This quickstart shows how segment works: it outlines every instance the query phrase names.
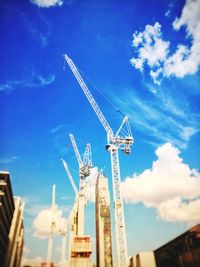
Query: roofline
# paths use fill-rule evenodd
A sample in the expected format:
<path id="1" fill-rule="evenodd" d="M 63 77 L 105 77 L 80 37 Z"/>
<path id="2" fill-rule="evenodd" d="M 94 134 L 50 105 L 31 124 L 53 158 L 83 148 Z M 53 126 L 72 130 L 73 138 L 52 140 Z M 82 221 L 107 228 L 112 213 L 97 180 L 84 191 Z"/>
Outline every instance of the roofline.
<path id="1" fill-rule="evenodd" d="M 10 172 L 6 171 L 1 171 L 0 169 L 0 174 L 6 174 L 10 175 Z"/>

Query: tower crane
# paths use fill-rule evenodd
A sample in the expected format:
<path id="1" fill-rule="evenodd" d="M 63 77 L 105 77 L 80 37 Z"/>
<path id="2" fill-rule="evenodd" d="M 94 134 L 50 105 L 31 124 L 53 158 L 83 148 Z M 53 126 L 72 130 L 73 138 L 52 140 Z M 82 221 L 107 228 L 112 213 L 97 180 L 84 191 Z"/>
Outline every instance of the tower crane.
<path id="1" fill-rule="evenodd" d="M 47 267 L 50 267 L 52 257 L 53 243 L 54 232 L 56 227 L 55 215 L 56 209 L 55 196 L 55 192 L 56 188 L 54 183 L 52 190 L 52 202 L 51 211 L 51 215 L 52 219 L 51 217 L 50 228 L 50 234 L 48 243 L 47 258 Z"/>
<path id="2" fill-rule="evenodd" d="M 73 135 L 74 134 L 69 134 L 76 157 L 78 162 L 79 168 L 80 186 L 80 192 L 84 194 L 85 195 L 86 186 L 85 182 L 85 178 L 89 176 L 90 174 L 90 170 L 92 167 L 92 158 L 91 147 L 89 143 L 87 144 L 86 145 L 85 151 L 83 157 L 83 161 L 82 159 L 79 152 L 75 139 Z"/>
<path id="3" fill-rule="evenodd" d="M 92 166 L 92 162 L 91 149 L 90 144 L 87 144 L 86 147 L 83 158 L 83 161 L 81 157 L 73 134 L 69 134 L 70 138 L 79 166 L 80 185 L 78 186 L 80 187 L 79 192 L 75 185 L 75 184 L 71 175 L 68 167 L 65 161 L 61 160 L 67 173 L 70 180 L 74 189 L 76 195 L 78 195 L 78 214 L 77 221 L 78 219 L 77 233 L 75 234 L 82 236 L 84 233 L 84 209 L 86 202 L 86 183 L 85 178 L 90 175 L 90 170 Z"/>
<path id="4" fill-rule="evenodd" d="M 78 190 L 76 185 L 74 181 L 70 171 L 69 170 L 67 163 L 62 159 L 61 160 L 61 161 L 66 171 L 68 176 L 71 183 L 76 196 L 78 195 Z"/>
<path id="5" fill-rule="evenodd" d="M 79 206 L 78 221 L 78 231 L 79 235 L 83 235 L 84 233 L 84 208 L 86 204 L 86 189 L 87 191 L 86 185 L 87 187 L 85 178 L 89 176 L 90 174 L 90 170 L 92 167 L 92 162 L 91 149 L 90 144 L 87 144 L 86 147 L 83 158 L 83 161 L 82 159 L 79 152 L 75 139 L 73 135 L 74 134 L 69 134 L 70 138 L 79 166 L 80 188 L 79 195 L 78 208 Z"/>
<path id="6" fill-rule="evenodd" d="M 76 200 L 75 202 L 68 217 L 66 221 L 65 227 L 62 229 L 60 229 L 60 235 L 62 236 L 61 253 L 61 260 L 62 266 L 66 266 L 66 241 L 67 233 L 68 225 L 69 225 L 76 208 Z"/>
<path id="7" fill-rule="evenodd" d="M 79 165 L 79 174 L 81 178 L 84 178 L 90 175 L 90 170 L 92 166 L 92 160 L 91 147 L 89 143 L 87 145 L 86 143 L 86 148 L 84 153 L 83 160 L 82 159 L 79 152 L 75 139 L 73 135 L 74 134 L 69 134 L 76 157 Z"/>
<path id="8" fill-rule="evenodd" d="M 68 166 L 66 162 L 64 161 L 66 160 L 61 159 L 61 161 L 67 174 L 70 181 L 72 185 L 73 189 L 75 193 L 75 201 L 73 210 L 74 214 L 73 225 L 73 232 L 76 234 L 74 235 L 78 235 L 78 210 L 79 212 L 78 208 L 79 194 L 78 189 L 74 181 Z"/>
<path id="9" fill-rule="evenodd" d="M 71 252 L 71 247 L 72 241 L 74 237 L 74 236 L 78 235 L 78 207 L 79 193 L 76 185 L 74 181 L 70 171 L 66 162 L 64 161 L 66 160 L 61 159 L 61 161 L 67 174 L 70 181 L 72 185 L 73 189 L 75 193 L 75 200 L 72 211 L 70 217 L 69 224 L 70 222 L 70 229 L 69 234 L 70 232 L 69 245 L 69 258 L 68 262 L 70 262 Z"/>
<path id="10" fill-rule="evenodd" d="M 131 150 L 131 146 L 134 141 L 129 124 L 127 115 L 125 116 L 116 134 L 115 135 L 113 131 L 99 107 L 88 88 L 81 76 L 77 68 L 72 60 L 65 53 L 64 58 L 68 64 L 76 79 L 89 102 L 104 128 L 107 134 L 107 142 L 106 149 L 110 152 L 111 156 L 112 181 L 113 187 L 113 191 L 115 218 L 116 243 L 117 247 L 117 258 L 119 267 L 124 267 L 128 265 L 127 247 L 126 238 L 126 234 L 124 217 L 123 198 L 122 200 L 121 186 L 120 167 L 119 163 L 118 150 L 120 149 L 126 154 L 130 154 Z"/>

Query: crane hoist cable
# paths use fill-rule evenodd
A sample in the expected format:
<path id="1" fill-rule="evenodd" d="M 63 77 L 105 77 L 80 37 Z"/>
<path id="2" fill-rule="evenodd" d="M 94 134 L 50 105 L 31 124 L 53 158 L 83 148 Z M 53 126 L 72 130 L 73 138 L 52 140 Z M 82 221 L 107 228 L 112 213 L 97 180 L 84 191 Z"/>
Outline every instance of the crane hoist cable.
<path id="1" fill-rule="evenodd" d="M 92 80 L 78 67 L 76 66 L 77 69 L 93 87 L 107 102 L 109 105 L 123 117 L 125 117 L 125 115 L 118 107 L 114 105 L 108 97 L 99 89 L 98 88 Z M 65 60 L 65 64 L 63 69 L 65 69 L 66 62 Z"/>

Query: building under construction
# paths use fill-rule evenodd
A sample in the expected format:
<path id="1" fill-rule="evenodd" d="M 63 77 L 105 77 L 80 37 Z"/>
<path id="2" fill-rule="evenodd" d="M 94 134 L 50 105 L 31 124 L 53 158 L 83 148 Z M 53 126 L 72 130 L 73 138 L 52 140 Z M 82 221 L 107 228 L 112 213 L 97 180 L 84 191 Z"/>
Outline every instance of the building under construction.
<path id="1" fill-rule="evenodd" d="M 78 162 L 79 168 L 79 190 L 78 190 L 66 162 L 63 159 L 61 160 L 70 180 L 75 193 L 75 202 L 73 206 L 71 214 L 69 217 L 69 226 L 70 232 L 69 230 L 70 239 L 69 244 L 70 242 L 69 251 L 69 267 L 91 267 L 92 265 L 91 257 L 92 251 L 91 239 L 89 235 L 85 235 L 84 230 L 84 211 L 87 201 L 86 194 L 85 196 L 86 186 L 85 180 L 90 174 L 90 170 L 92 166 L 92 161 L 91 157 L 90 144 L 87 144 L 83 159 L 82 159 L 77 146 L 74 136 L 71 134 L 69 134 L 75 154 Z"/>
<path id="2" fill-rule="evenodd" d="M 75 236 L 73 239 L 73 241 L 71 247 L 71 253 L 70 266 L 73 267 L 83 267 L 81 266 L 87 267 L 91 267 L 92 265 L 92 263 L 90 257 L 92 250 L 91 241 L 89 236 Z"/>
<path id="3" fill-rule="evenodd" d="M 97 179 L 96 188 L 96 251 L 97 263 L 97 267 L 108 267 L 113 266 L 112 259 L 112 247 L 111 228 L 110 207 L 110 199 L 108 187 L 108 180 L 106 176 L 101 172 L 100 172 Z"/>

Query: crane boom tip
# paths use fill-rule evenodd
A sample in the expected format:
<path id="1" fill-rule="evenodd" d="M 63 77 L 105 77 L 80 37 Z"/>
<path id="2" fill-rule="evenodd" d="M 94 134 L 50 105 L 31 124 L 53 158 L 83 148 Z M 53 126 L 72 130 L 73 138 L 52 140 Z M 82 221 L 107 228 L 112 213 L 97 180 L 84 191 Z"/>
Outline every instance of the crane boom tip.
<path id="1" fill-rule="evenodd" d="M 66 60 L 69 59 L 70 59 L 68 55 L 66 54 L 63 55 L 63 56 Z"/>

